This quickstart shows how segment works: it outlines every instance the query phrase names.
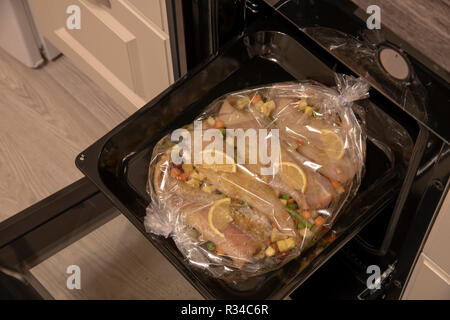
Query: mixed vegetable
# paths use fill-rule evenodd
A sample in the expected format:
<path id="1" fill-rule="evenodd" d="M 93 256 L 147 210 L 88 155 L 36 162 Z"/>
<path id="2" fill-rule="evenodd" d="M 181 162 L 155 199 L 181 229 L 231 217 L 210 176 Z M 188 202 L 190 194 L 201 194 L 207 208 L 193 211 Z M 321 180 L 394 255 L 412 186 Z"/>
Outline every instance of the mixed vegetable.
<path id="1" fill-rule="evenodd" d="M 320 214 L 319 210 L 311 209 L 305 209 L 293 198 L 288 194 L 282 193 L 275 191 L 278 197 L 285 209 L 294 220 L 297 231 L 297 236 L 289 236 L 279 231 L 275 224 L 272 222 L 270 234 L 258 254 L 255 255 L 256 258 L 271 257 L 278 259 L 283 259 L 289 256 L 291 250 L 299 246 L 306 247 L 310 246 L 329 230 L 325 225 L 328 217 Z M 214 184 L 192 164 L 185 164 L 177 165 L 171 162 L 170 165 L 170 177 L 176 179 L 185 183 L 191 187 L 198 189 L 205 193 L 221 195 L 223 199 L 229 199 L 227 195 L 218 190 Z M 273 116 L 276 106 L 275 101 L 264 98 L 261 94 L 255 94 L 252 98 L 245 96 L 232 100 L 231 104 L 238 110 L 242 110 L 249 108 L 259 112 L 271 122 L 277 121 Z M 324 116 L 320 113 L 320 107 L 313 107 L 309 105 L 306 99 L 303 98 L 298 101 L 296 108 L 307 116 L 316 117 Z M 202 234 L 198 231 L 197 236 L 198 241 L 203 244 L 205 249 L 212 253 L 222 256 L 226 256 L 226 252 L 218 246 L 212 241 L 206 240 Z M 219 129 L 222 134 L 225 141 L 226 139 L 226 127 L 223 121 L 210 115 L 206 120 L 207 127 Z M 328 179 L 338 195 L 346 191 L 341 183 L 331 178 Z M 227 209 L 230 211 L 226 213 L 227 224 L 233 222 L 237 214 L 231 209 Z M 295 142 L 300 147 L 304 146 L 305 142 L 302 138 L 298 138 Z M 210 227 L 214 230 L 220 233 L 214 225 L 213 220 L 215 219 L 210 219 Z M 341 124 L 339 113 L 336 113 L 336 123 Z M 239 201 L 240 205 L 244 205 L 251 209 L 251 205 L 247 204 L 243 201 Z M 166 154 L 161 157 L 163 161 L 167 160 L 170 150 Z M 326 241 L 331 242 L 335 239 L 331 237 Z M 223 219 L 223 216 L 217 219 Z"/>

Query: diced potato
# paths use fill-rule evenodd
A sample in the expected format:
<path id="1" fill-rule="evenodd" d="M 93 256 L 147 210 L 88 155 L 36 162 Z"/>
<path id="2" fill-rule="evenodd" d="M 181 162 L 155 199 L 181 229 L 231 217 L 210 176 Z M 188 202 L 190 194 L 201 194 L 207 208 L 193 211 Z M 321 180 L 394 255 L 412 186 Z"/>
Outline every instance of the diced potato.
<path id="1" fill-rule="evenodd" d="M 335 189 L 338 194 L 341 194 L 345 192 L 344 188 L 341 186 L 339 186 L 339 187 Z"/>
<path id="2" fill-rule="evenodd" d="M 255 107 L 256 109 L 264 114 L 265 116 L 269 116 L 276 107 L 275 102 L 272 100 L 269 101 L 265 103 L 259 102 L 255 105 Z"/>
<path id="3" fill-rule="evenodd" d="M 240 110 L 241 110 L 250 104 L 250 100 L 249 97 L 245 96 L 246 97 L 243 97 L 237 100 L 236 104 L 236 108 Z"/>
<path id="4" fill-rule="evenodd" d="M 262 105 L 264 105 L 264 102 L 262 101 L 260 101 L 255 104 L 254 105 L 255 109 L 261 112 L 262 112 L 261 109 Z"/>
<path id="5" fill-rule="evenodd" d="M 286 239 L 277 241 L 277 245 L 280 252 L 285 252 L 294 248 L 295 246 L 295 239 L 293 238 L 288 238 Z"/>
<path id="6" fill-rule="evenodd" d="M 275 110 L 276 106 L 275 102 L 272 100 L 269 101 L 264 104 L 265 108 L 267 108 L 268 113 L 267 116 L 268 116 Z"/>
<path id="7" fill-rule="evenodd" d="M 298 106 L 300 110 L 304 110 L 307 106 L 308 105 L 306 99 L 304 98 L 302 98 L 299 102 Z"/>
<path id="8" fill-rule="evenodd" d="M 295 248 L 296 243 L 295 238 L 289 237 L 291 238 L 286 239 L 285 242 L 289 250 Z"/>
<path id="9" fill-rule="evenodd" d="M 183 163 L 182 168 L 185 173 L 187 173 L 191 174 L 194 170 L 194 168 L 192 164 L 184 164 Z"/>
<path id="10" fill-rule="evenodd" d="M 259 251 L 254 257 L 254 258 L 259 259 L 260 259 L 264 258 L 265 254 L 265 250 L 263 249 Z"/>
<path id="11" fill-rule="evenodd" d="M 287 247 L 284 240 L 281 240 L 277 241 L 277 246 L 280 252 L 284 252 L 287 251 Z"/>
<path id="12" fill-rule="evenodd" d="M 211 193 L 215 191 L 216 191 L 216 187 L 212 185 L 205 185 L 200 189 L 204 192 Z"/>
<path id="13" fill-rule="evenodd" d="M 284 199 L 280 199 L 280 200 L 283 204 L 285 207 L 287 205 L 287 201 L 289 200 Z"/>
<path id="14" fill-rule="evenodd" d="M 312 231 L 307 228 L 303 228 L 305 229 L 301 229 L 299 232 L 303 239 L 304 238 L 306 239 L 304 240 L 309 240 L 313 238 L 314 234 Z"/>
<path id="15" fill-rule="evenodd" d="M 213 117 L 209 117 L 207 120 L 208 125 L 212 127 L 214 127 L 216 122 L 214 118 Z"/>
<path id="16" fill-rule="evenodd" d="M 199 180 L 195 179 L 191 179 L 193 178 L 189 179 L 186 183 L 191 186 L 195 188 L 200 188 L 200 184 L 201 184 Z"/>
<path id="17" fill-rule="evenodd" d="M 273 256 L 276 252 L 274 248 L 271 246 L 269 246 L 265 251 L 265 255 L 269 257 Z"/>
<path id="18" fill-rule="evenodd" d="M 274 242 L 288 238 L 288 236 L 282 233 L 277 229 L 273 228 L 271 234 L 271 242 Z"/>
<path id="19" fill-rule="evenodd" d="M 195 170 L 190 174 L 190 176 L 191 178 L 196 179 L 200 181 L 204 180 L 205 178 L 206 177 L 202 174 L 201 174 Z"/>
<path id="20" fill-rule="evenodd" d="M 306 110 L 303 112 L 307 115 L 312 115 L 313 110 L 312 107 L 308 106 L 304 109 Z"/>

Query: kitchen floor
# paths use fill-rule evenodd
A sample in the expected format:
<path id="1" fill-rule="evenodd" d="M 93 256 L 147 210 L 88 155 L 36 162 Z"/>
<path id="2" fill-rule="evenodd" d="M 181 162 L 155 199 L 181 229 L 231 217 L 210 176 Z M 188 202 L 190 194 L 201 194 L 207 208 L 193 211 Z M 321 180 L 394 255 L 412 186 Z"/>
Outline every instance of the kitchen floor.
<path id="1" fill-rule="evenodd" d="M 83 177 L 74 164 L 75 156 L 127 117 L 129 113 L 116 104 L 91 81 L 78 71 L 65 57 L 61 57 L 39 69 L 29 69 L 0 49 L 0 181 L 0 222 Z M 201 299 L 200 295 L 134 227 L 122 216 L 117 217 L 33 268 L 31 272 L 53 298 L 60 299 Z M 66 268 L 71 265 L 78 265 L 81 270 L 81 290 L 69 290 L 66 286 L 67 277 Z"/>
<path id="2" fill-rule="evenodd" d="M 81 174 L 74 164 L 75 157 L 80 152 L 126 118 L 128 114 L 118 106 L 88 79 L 72 66 L 64 56 L 39 69 L 29 69 L 0 49 L 0 181 L 0 201 L 1 205 L 0 222 L 81 178 Z"/>

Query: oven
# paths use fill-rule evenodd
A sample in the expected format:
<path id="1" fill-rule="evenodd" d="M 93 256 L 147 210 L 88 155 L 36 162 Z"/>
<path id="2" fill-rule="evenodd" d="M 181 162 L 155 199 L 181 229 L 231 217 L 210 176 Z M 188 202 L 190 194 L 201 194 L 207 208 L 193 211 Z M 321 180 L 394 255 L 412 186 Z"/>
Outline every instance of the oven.
<path id="1" fill-rule="evenodd" d="M 411 269 L 448 188 L 448 177 L 450 172 L 448 110 L 449 95 L 448 72 L 434 68 L 430 62 L 388 30 L 370 31 L 366 28 L 365 13 L 347 1 L 281 1 L 276 3 L 254 0 L 249 1 L 230 1 L 240 8 L 230 15 L 226 1 L 183 2 L 172 1 L 172 30 L 176 35 L 178 81 L 78 156 L 75 163 L 87 178 L 59 193 L 55 197 L 29 209 L 1 227 L 0 264 L 11 270 L 24 270 L 41 261 L 57 248 L 70 243 L 64 232 L 84 234 L 105 220 L 112 208 L 107 199 L 120 210 L 206 299 L 300 299 L 316 297 L 335 299 L 397 299 L 401 297 Z M 335 226 L 337 237 L 331 244 L 309 250 L 306 254 L 277 270 L 233 285 L 210 277 L 192 267 L 185 261 L 172 240 L 146 233 L 143 221 L 150 200 L 146 190 L 147 170 L 153 147 L 158 140 L 172 130 L 189 123 L 212 101 L 223 94 L 246 87 L 282 81 L 312 79 L 333 86 L 333 72 L 365 77 L 372 86 L 370 98 L 359 103 L 366 112 L 368 139 L 365 177 L 357 196 L 347 206 Z M 381 270 L 380 289 L 367 289 L 368 267 L 376 265 Z M 181 17 L 190 23 L 180 30 Z M 230 21 L 226 24 L 221 17 L 224 12 Z M 406 65 L 401 71 L 391 66 Z"/>

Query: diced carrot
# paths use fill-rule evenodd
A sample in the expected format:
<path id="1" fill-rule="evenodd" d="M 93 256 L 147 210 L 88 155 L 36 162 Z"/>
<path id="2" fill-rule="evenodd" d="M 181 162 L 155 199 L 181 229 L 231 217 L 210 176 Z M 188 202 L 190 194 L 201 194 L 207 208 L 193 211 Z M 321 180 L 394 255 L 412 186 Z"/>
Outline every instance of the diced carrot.
<path id="1" fill-rule="evenodd" d="M 224 122 L 220 120 L 217 120 L 215 123 L 215 127 L 218 129 L 220 129 L 224 128 Z"/>
<path id="2" fill-rule="evenodd" d="M 337 181 L 333 179 L 329 178 L 330 182 L 335 189 L 337 189 L 341 187 L 341 184 Z"/>
<path id="3" fill-rule="evenodd" d="M 190 174 L 186 172 L 182 174 L 179 176 L 179 178 L 180 180 L 185 181 L 189 180 Z"/>
<path id="4" fill-rule="evenodd" d="M 333 233 L 329 235 L 326 239 L 326 241 L 329 243 L 331 243 L 336 239 L 336 235 Z"/>
<path id="5" fill-rule="evenodd" d="M 272 224 L 272 228 L 276 228 L 276 227 L 275 223 L 272 222 L 271 226 Z"/>
<path id="6" fill-rule="evenodd" d="M 328 233 L 331 229 L 328 227 L 323 227 L 319 229 L 321 230 L 320 231 L 321 235 L 324 235 Z"/>
<path id="7" fill-rule="evenodd" d="M 304 218 L 306 219 L 310 219 L 311 217 L 311 212 L 309 211 L 302 211 L 301 213 Z"/>
<path id="8" fill-rule="evenodd" d="M 219 255 L 224 255 L 225 253 L 220 247 L 216 247 L 216 253 Z"/>
<path id="9" fill-rule="evenodd" d="M 256 95 L 252 98 L 251 102 L 252 104 L 256 104 L 261 101 L 262 101 L 262 97 L 260 95 Z"/>
<path id="10" fill-rule="evenodd" d="M 290 204 L 295 202 L 296 201 L 292 198 L 291 197 L 288 201 L 287 199 L 287 203 L 291 203 Z"/>
<path id="11" fill-rule="evenodd" d="M 319 216 L 314 220 L 315 224 L 316 225 L 320 227 L 321 226 L 325 223 L 325 219 L 321 216 Z"/>
<path id="12" fill-rule="evenodd" d="M 180 176 L 181 174 L 181 170 L 177 168 L 173 167 L 175 168 L 172 168 L 170 172 L 170 176 L 173 178 L 176 178 Z"/>
<path id="13" fill-rule="evenodd" d="M 302 146 L 304 145 L 304 143 L 302 139 L 298 138 L 296 141 L 297 145 Z"/>

